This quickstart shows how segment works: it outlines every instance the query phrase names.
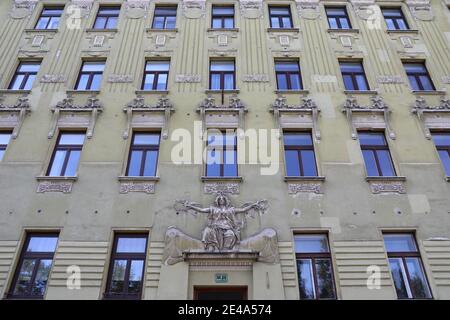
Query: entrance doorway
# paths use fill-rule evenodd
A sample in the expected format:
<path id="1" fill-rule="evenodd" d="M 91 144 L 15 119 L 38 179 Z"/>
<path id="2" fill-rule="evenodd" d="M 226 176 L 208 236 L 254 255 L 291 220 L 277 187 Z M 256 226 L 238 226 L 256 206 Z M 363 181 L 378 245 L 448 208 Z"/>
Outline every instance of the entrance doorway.
<path id="1" fill-rule="evenodd" d="M 247 300 L 247 296 L 248 290 L 247 286 L 194 286 L 194 300 Z"/>

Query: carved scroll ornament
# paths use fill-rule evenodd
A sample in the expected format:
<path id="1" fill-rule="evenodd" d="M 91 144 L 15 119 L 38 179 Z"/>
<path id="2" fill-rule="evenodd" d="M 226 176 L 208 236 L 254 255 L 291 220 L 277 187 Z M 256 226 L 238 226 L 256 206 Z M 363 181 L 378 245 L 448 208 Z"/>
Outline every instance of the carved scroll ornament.
<path id="1" fill-rule="evenodd" d="M 30 105 L 27 97 L 19 97 L 16 103 L 12 105 L 8 105 L 3 103 L 4 99 L 4 96 L 0 96 L 0 113 L 14 113 L 18 114 L 17 118 L 11 123 L 14 128 L 10 138 L 16 139 L 19 133 L 21 127 L 25 118 L 26 114 L 30 112 Z"/>
<path id="2" fill-rule="evenodd" d="M 431 134 L 430 129 L 426 121 L 426 114 L 433 114 L 437 115 L 441 114 L 445 114 L 449 116 L 447 119 L 448 121 L 450 118 L 450 100 L 444 97 L 441 98 L 439 105 L 435 106 L 428 105 L 423 96 L 416 99 L 415 103 L 412 107 L 411 112 L 416 115 L 419 120 L 421 124 L 422 129 L 426 138 L 431 139 L 432 138 Z M 444 126 L 450 127 L 450 122 Z"/>

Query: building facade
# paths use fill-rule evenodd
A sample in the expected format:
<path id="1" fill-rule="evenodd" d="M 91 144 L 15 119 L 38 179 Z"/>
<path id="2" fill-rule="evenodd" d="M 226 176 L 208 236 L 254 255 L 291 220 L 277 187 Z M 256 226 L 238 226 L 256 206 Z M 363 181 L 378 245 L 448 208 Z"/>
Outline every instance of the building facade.
<path id="1" fill-rule="evenodd" d="M 450 299 L 450 95 L 450 0 L 364 0 L 344 1 L 322 0 L 203 0 L 9 0 L 0 2 L 0 158 L 0 295 L 6 299 L 196 299 L 219 298 L 278 299 Z"/>

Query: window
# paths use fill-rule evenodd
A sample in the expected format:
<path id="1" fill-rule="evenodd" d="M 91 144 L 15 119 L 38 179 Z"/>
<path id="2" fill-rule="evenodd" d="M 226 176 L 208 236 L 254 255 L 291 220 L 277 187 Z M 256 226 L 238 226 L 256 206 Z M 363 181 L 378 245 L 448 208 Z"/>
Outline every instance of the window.
<path id="1" fill-rule="evenodd" d="M 85 61 L 82 65 L 80 73 L 75 88 L 77 90 L 99 90 L 101 85 L 102 77 L 105 65 L 105 61 Z"/>
<path id="2" fill-rule="evenodd" d="M 148 234 L 116 234 L 114 240 L 107 285 L 105 294 L 105 298 L 136 299 L 140 299 L 142 288 L 145 262 L 147 247 Z"/>
<path id="3" fill-rule="evenodd" d="M 97 15 L 94 25 L 94 29 L 114 29 L 117 27 L 118 19 L 120 11 L 120 6 L 100 6 Z"/>
<path id="4" fill-rule="evenodd" d="M 9 89 L 14 90 L 31 90 L 32 86 L 40 67 L 40 62 L 21 62 L 18 67 L 9 86 Z"/>
<path id="5" fill-rule="evenodd" d="M 278 90 L 302 90 L 302 83 L 299 64 L 297 61 L 275 61 L 275 70 L 277 82 L 277 86 Z"/>
<path id="6" fill-rule="evenodd" d="M 7 132 L 3 131 L 2 133 L 0 130 L 0 161 L 2 160 L 7 147 L 11 137 L 12 132 Z"/>
<path id="7" fill-rule="evenodd" d="M 340 67 L 344 83 L 344 85 L 346 90 L 353 90 L 360 91 L 369 90 L 369 86 L 366 78 L 365 73 L 362 62 L 340 62 Z"/>
<path id="8" fill-rule="evenodd" d="M 381 10 L 383 15 L 386 22 L 387 28 L 389 30 L 407 30 L 410 28 L 409 27 L 401 9 L 402 8 L 382 8 Z"/>
<path id="9" fill-rule="evenodd" d="M 427 281 L 414 235 L 409 233 L 400 233 L 396 234 L 392 233 L 387 233 L 383 235 L 394 285 L 399 299 L 417 299 L 432 298 L 430 289 Z"/>
<path id="10" fill-rule="evenodd" d="M 212 8 L 212 23 L 211 27 L 214 28 L 226 28 L 224 29 L 234 28 L 234 6 L 223 6 L 213 5 Z"/>
<path id="11" fill-rule="evenodd" d="M 368 176 L 396 176 L 388 145 L 385 138 L 384 133 L 380 132 L 359 132 L 358 134 Z"/>
<path id="12" fill-rule="evenodd" d="M 135 132 L 133 135 L 132 144 L 130 150 L 127 172 L 127 176 L 156 176 L 157 165 L 159 149 L 160 137 L 160 133 L 139 132 Z"/>
<path id="13" fill-rule="evenodd" d="M 75 132 L 61 132 L 58 138 L 58 141 L 54 152 L 52 158 L 51 163 L 48 170 L 47 175 L 51 177 L 66 176 L 72 177 L 77 175 L 76 174 L 85 136 L 85 133 Z"/>
<path id="14" fill-rule="evenodd" d="M 235 89 L 235 65 L 234 61 L 211 61 L 210 66 L 210 89 L 215 90 L 231 90 Z"/>
<path id="15" fill-rule="evenodd" d="M 50 30 L 54 29 L 58 29 L 60 21 L 61 16 L 64 10 L 64 7 L 44 7 L 39 18 L 35 27 L 35 29 L 40 29 L 38 30 L 46 29 Z"/>
<path id="16" fill-rule="evenodd" d="M 435 144 L 440 157 L 440 158 L 445 170 L 446 176 L 450 176 L 450 133 L 448 132 L 442 133 L 436 132 L 432 133 L 433 140 Z"/>
<path id="17" fill-rule="evenodd" d="M 344 7 L 327 7 L 325 8 L 326 12 L 329 26 L 330 29 L 351 29 L 351 25 L 346 8 Z"/>
<path id="18" fill-rule="evenodd" d="M 269 8 L 270 24 L 271 28 L 292 28 L 293 26 L 290 8 L 287 6 L 270 6 Z"/>
<path id="19" fill-rule="evenodd" d="M 435 90 L 435 88 L 424 63 L 404 63 L 404 67 L 412 90 L 423 91 L 431 91 Z"/>
<path id="20" fill-rule="evenodd" d="M 317 176 L 316 161 L 311 133 L 307 132 L 284 132 L 284 145 L 285 151 L 286 173 L 287 176 L 292 176 L 296 177 L 301 176 Z"/>
<path id="21" fill-rule="evenodd" d="M 206 177 L 237 177 L 237 139 L 235 130 L 231 129 L 223 131 L 215 130 L 208 133 L 207 146 L 207 150 Z"/>
<path id="22" fill-rule="evenodd" d="M 147 61 L 145 66 L 144 77 L 142 87 L 143 90 L 167 90 L 167 84 L 170 62 L 168 61 Z"/>
<path id="23" fill-rule="evenodd" d="M 26 238 L 25 243 L 23 247 L 10 292 L 9 297 L 14 298 L 43 298 L 46 288 L 58 240 L 58 234 L 29 233 Z"/>
<path id="24" fill-rule="evenodd" d="M 176 23 L 176 19 L 177 7 L 175 6 L 157 6 L 155 9 L 152 28 L 157 29 L 175 29 Z"/>
<path id="25" fill-rule="evenodd" d="M 303 234 L 301 235 L 295 235 L 296 262 L 297 266 L 300 294 L 300 299 L 335 299 L 336 297 L 333 272 L 331 256 L 328 242 L 328 238 L 326 234 Z"/>

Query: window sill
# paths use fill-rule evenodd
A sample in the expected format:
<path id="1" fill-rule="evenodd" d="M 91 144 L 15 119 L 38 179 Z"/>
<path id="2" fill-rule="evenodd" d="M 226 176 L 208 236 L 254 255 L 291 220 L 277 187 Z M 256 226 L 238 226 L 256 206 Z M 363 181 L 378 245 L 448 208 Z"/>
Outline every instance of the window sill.
<path id="1" fill-rule="evenodd" d="M 209 28 L 208 27 L 207 32 L 239 32 L 239 28 Z"/>
<path id="2" fill-rule="evenodd" d="M 289 182 L 294 181 L 292 182 L 299 181 L 325 181 L 325 177 L 323 176 L 285 176 L 284 179 L 285 182 Z"/>
<path id="3" fill-rule="evenodd" d="M 267 32 L 289 32 L 296 33 L 300 32 L 300 29 L 298 28 L 269 28 L 268 27 Z"/>
<path id="4" fill-rule="evenodd" d="M 145 28 L 146 32 L 161 32 L 176 33 L 178 32 L 178 28 L 168 29 L 149 28 Z"/>
<path id="5" fill-rule="evenodd" d="M 219 177 L 221 176 L 216 177 L 202 176 L 201 179 L 202 182 L 218 182 L 216 181 L 222 182 L 220 181 L 229 182 L 233 182 L 231 181 L 238 182 L 242 182 L 243 180 L 242 176 L 230 177 Z"/>
<path id="6" fill-rule="evenodd" d="M 118 179 L 120 181 L 152 181 L 156 182 L 160 180 L 160 177 L 158 176 L 119 176 Z"/>
<path id="7" fill-rule="evenodd" d="M 329 33 L 360 33 L 359 29 L 336 29 L 330 28 L 326 31 Z"/>
<path id="8" fill-rule="evenodd" d="M 369 176 L 364 179 L 369 183 L 371 190 L 373 194 L 405 194 L 406 192 L 405 184 L 406 180 L 406 177 L 400 176 Z"/>
<path id="9" fill-rule="evenodd" d="M 160 178 L 157 176 L 148 177 L 140 176 L 118 176 L 118 180 L 120 184 L 119 191 L 120 194 L 127 194 L 133 192 L 143 193 L 148 194 L 155 194 L 155 188 L 156 182 L 158 182 Z"/>
<path id="10" fill-rule="evenodd" d="M 440 90 L 412 90 L 412 94 L 417 95 L 445 95 L 446 93 L 446 91 Z"/>
<path id="11" fill-rule="evenodd" d="M 27 33 L 57 33 L 58 31 L 58 29 L 25 29 L 24 31 Z"/>
<path id="12" fill-rule="evenodd" d="M 21 90 L 5 89 L 0 89 L 0 93 L 3 94 L 30 94 L 31 92 L 31 90 Z"/>
<path id="13" fill-rule="evenodd" d="M 167 94 L 165 95 L 169 94 L 169 91 L 167 90 L 137 90 L 136 89 L 135 94 Z"/>
<path id="14" fill-rule="evenodd" d="M 222 90 L 206 89 L 205 92 L 207 94 L 221 94 L 223 92 L 225 94 L 239 93 L 241 91 L 238 89 Z"/>
<path id="15" fill-rule="evenodd" d="M 38 176 L 36 178 L 38 182 L 37 193 L 60 192 L 66 194 L 71 193 L 74 182 L 78 180 L 78 176 L 58 176 L 54 177 L 50 176 Z"/>
<path id="16" fill-rule="evenodd" d="M 418 34 L 419 32 L 419 30 L 415 29 L 410 29 L 406 30 L 387 30 L 385 31 L 389 34 Z"/>
<path id="17" fill-rule="evenodd" d="M 278 94 L 298 94 L 305 95 L 309 94 L 309 90 L 305 90 L 307 89 L 303 90 L 275 90 L 275 93 Z"/>
<path id="18" fill-rule="evenodd" d="M 344 93 L 348 95 L 358 94 L 365 95 L 374 95 L 378 94 L 378 91 L 376 90 L 344 90 Z"/>
<path id="19" fill-rule="evenodd" d="M 368 176 L 365 178 L 367 182 L 373 181 L 406 181 L 406 177 L 402 176 Z"/>
<path id="20" fill-rule="evenodd" d="M 41 181 L 51 181 L 49 180 L 56 181 L 76 181 L 78 180 L 78 176 L 38 176 L 37 175 L 36 180 Z"/>
<path id="21" fill-rule="evenodd" d="M 83 94 L 99 94 L 100 92 L 100 90 L 78 90 L 72 89 L 74 90 L 66 90 L 66 93 L 69 94 L 74 94 L 78 93 Z"/>
<path id="22" fill-rule="evenodd" d="M 305 176 L 285 176 L 284 179 L 288 186 L 288 194 L 308 193 L 323 194 L 323 184 L 325 181 L 325 177 L 321 176 L 313 176 L 309 177 Z"/>
<path id="23" fill-rule="evenodd" d="M 102 32 L 111 33 L 118 33 L 118 29 L 117 28 L 107 29 L 98 29 L 90 28 L 85 30 L 88 33 Z"/>

